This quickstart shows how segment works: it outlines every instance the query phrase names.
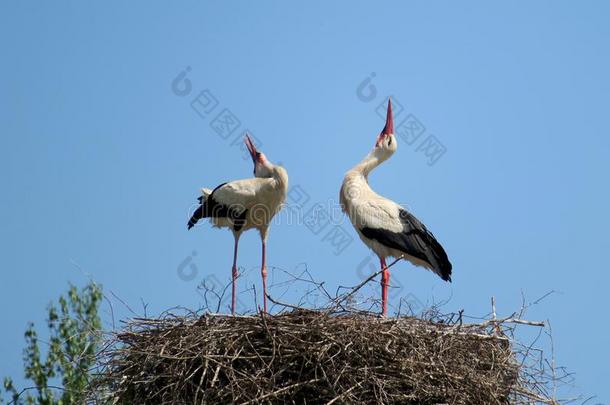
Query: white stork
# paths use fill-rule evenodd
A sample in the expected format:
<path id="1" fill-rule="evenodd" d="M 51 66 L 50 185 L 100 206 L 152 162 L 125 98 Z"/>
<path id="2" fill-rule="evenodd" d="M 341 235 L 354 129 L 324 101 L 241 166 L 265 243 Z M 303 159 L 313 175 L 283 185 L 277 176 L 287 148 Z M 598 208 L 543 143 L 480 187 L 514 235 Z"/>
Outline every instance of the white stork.
<path id="1" fill-rule="evenodd" d="M 261 270 L 263 286 L 263 309 L 267 313 L 266 264 L 266 242 L 270 222 L 274 215 L 280 211 L 285 200 L 288 186 L 288 176 L 286 171 L 283 167 L 272 164 L 263 153 L 258 151 L 247 134 L 244 140 L 254 164 L 254 178 L 233 181 L 221 184 L 213 190 L 202 188 L 203 195 L 199 198 L 200 205 L 193 214 L 188 223 L 189 230 L 202 218 L 210 218 L 215 227 L 225 227 L 232 230 L 234 237 L 234 250 L 232 272 L 232 295 L 231 312 L 235 314 L 236 295 L 237 263 L 238 242 L 241 235 L 246 230 L 255 228 L 259 231 L 262 243 L 262 261 Z"/>
<path id="2" fill-rule="evenodd" d="M 349 218 L 363 242 L 379 256 L 382 273 L 381 285 L 382 289 L 382 316 L 387 314 L 387 297 L 390 275 L 385 261 L 386 257 L 404 258 L 417 266 L 421 266 L 434 272 L 446 281 L 451 281 L 452 266 L 442 246 L 420 221 L 398 204 L 375 193 L 368 184 L 368 175 L 375 168 L 393 155 L 397 148 L 397 143 L 394 133 L 391 101 L 389 99 L 385 126 L 377 138 L 374 148 L 363 160 L 346 173 L 340 192 L 340 202 L 343 210 Z"/>

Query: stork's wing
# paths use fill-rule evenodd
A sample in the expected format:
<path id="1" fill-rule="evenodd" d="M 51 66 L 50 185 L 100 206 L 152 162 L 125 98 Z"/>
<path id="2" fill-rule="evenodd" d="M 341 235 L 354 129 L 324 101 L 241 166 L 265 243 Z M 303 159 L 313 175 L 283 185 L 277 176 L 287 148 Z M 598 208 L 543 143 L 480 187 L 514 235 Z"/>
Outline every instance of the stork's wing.
<path id="1" fill-rule="evenodd" d="M 199 219 L 208 217 L 217 218 L 227 218 L 233 221 L 235 231 L 241 229 L 244 223 L 248 209 L 252 208 L 257 202 L 257 195 L 259 191 L 269 179 L 257 178 L 238 180 L 226 183 L 220 185 L 210 192 L 207 190 L 202 190 L 203 194 L 199 199 L 201 204 L 194 213 L 188 224 L 188 229 L 192 228 Z"/>
<path id="2" fill-rule="evenodd" d="M 261 179 L 253 178 L 252 179 L 240 180 L 230 182 L 216 188 L 207 200 L 214 199 L 216 203 L 241 213 L 251 207 L 256 203 L 256 198 L 257 192 L 260 188 Z"/>
<path id="3" fill-rule="evenodd" d="M 361 222 L 358 226 L 359 231 L 367 238 L 375 240 L 383 245 L 400 251 L 416 258 L 428 264 L 433 271 L 446 281 L 450 281 L 452 266 L 443 248 L 433 235 L 419 220 L 402 208 L 389 201 L 383 200 L 379 201 L 370 201 L 359 205 L 357 209 Z"/>
<path id="4" fill-rule="evenodd" d="M 203 203 L 209 196 L 212 192 L 213 191 L 207 188 L 201 188 L 202 196 L 198 197 L 198 200 L 200 204 L 204 204 Z M 225 184 L 227 183 L 223 183 L 223 185 Z"/>

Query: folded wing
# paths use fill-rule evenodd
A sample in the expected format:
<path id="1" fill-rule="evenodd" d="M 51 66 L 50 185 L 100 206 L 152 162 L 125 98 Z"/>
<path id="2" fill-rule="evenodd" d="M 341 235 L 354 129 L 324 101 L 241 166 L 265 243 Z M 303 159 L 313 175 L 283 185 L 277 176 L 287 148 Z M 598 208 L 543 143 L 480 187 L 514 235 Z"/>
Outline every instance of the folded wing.
<path id="1" fill-rule="evenodd" d="M 207 190 L 203 190 L 203 195 L 198 198 L 200 205 L 194 212 L 187 225 L 190 230 L 201 218 L 226 218 L 230 220 L 235 231 L 239 231 L 244 226 L 247 213 L 257 202 L 257 194 L 268 179 L 258 178 L 239 180 L 226 183 L 220 185 L 210 192 Z"/>
<path id="2" fill-rule="evenodd" d="M 428 265 L 430 269 L 436 273 L 445 281 L 450 281 L 452 266 L 444 249 L 428 229 L 418 219 L 401 207 L 388 200 L 379 200 L 358 204 L 354 207 L 358 222 L 355 224 L 362 235 L 387 247 L 400 251 L 421 261 Z"/>

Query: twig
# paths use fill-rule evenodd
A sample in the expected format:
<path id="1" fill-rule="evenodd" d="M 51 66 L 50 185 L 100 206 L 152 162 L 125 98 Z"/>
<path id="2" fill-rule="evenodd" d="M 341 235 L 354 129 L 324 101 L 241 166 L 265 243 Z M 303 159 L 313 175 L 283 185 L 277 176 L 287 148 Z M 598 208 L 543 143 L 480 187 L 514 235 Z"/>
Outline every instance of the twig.
<path id="1" fill-rule="evenodd" d="M 337 300 L 334 304 L 337 306 L 352 296 L 365 285 L 379 275 L 396 264 L 399 261 L 405 257 L 401 255 L 401 256 L 397 258 L 389 265 L 373 274 L 356 286 L 352 288 L 352 290 L 348 293 L 343 295 L 343 297 Z"/>
<path id="2" fill-rule="evenodd" d="M 266 394 L 254 399 L 242 403 L 242 405 L 252 404 L 253 403 L 257 403 L 265 399 L 270 397 L 279 395 L 279 394 L 297 387 L 314 383 L 320 380 L 318 379 L 310 379 L 312 380 L 297 383 L 287 386 L 275 391 Z"/>

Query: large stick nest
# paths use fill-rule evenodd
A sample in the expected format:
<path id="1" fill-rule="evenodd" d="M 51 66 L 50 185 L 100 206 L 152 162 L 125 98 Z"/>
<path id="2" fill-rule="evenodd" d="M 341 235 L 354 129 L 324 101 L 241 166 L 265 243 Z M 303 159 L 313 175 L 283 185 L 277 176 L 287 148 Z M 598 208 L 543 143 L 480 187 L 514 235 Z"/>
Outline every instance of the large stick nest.
<path id="1" fill-rule="evenodd" d="M 107 363 L 96 396 L 103 395 L 120 404 L 280 403 L 380 403 L 423 404 L 507 404 L 519 396 L 523 389 L 520 383 L 519 368 L 509 340 L 497 324 L 464 325 L 430 321 L 409 317 L 386 319 L 360 314 L 331 315 L 321 311 L 296 310 L 282 315 L 229 316 L 208 314 L 201 317 L 166 317 L 162 319 L 134 319 L 117 335 L 115 344 L 105 354 Z"/>

